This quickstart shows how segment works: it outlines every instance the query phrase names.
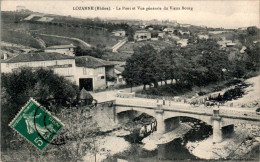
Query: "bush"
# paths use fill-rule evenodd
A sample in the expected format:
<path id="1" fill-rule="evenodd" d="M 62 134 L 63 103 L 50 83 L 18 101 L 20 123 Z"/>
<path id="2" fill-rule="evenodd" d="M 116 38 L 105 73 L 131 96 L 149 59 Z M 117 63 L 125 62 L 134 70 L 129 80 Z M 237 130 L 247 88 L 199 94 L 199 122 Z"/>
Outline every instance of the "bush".
<path id="1" fill-rule="evenodd" d="M 225 100 L 229 100 L 236 99 L 243 96 L 244 95 L 244 91 L 239 87 L 235 87 L 234 89 L 231 89 L 227 91 L 224 93 L 223 98 Z"/>
<path id="2" fill-rule="evenodd" d="M 50 111 L 56 111 L 65 106 L 67 101 L 71 101 L 72 99 L 76 97 L 78 87 L 70 82 L 63 77 L 57 75 L 51 70 L 40 69 L 33 71 L 27 68 L 20 69 L 21 70 L 6 74 L 2 74 L 2 93 L 1 91 L 2 99 L 1 105 L 2 109 L 1 118 L 2 130 L 2 134 L 1 138 L 3 142 L 7 142 L 3 146 L 8 146 L 9 145 L 8 141 L 13 138 L 13 134 L 11 134 L 12 131 L 8 125 L 18 112 L 26 103 L 32 96 L 35 99 L 41 104 L 46 107 Z M 50 101 L 52 101 L 52 106 L 50 106 Z"/>

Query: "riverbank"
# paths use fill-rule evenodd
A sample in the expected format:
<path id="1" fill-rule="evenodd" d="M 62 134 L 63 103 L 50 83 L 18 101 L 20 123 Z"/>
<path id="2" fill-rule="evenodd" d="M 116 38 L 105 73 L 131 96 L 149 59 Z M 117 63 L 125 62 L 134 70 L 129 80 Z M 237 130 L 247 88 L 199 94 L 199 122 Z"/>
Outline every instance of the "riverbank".
<path id="1" fill-rule="evenodd" d="M 192 127 L 185 123 L 181 123 L 177 128 L 171 131 L 164 134 L 160 134 L 156 133 L 156 132 L 145 138 L 141 141 L 144 143 L 143 149 L 151 151 L 154 150 L 158 147 L 159 144 L 164 144 L 174 140 L 174 139 L 183 137 Z"/>
<path id="2" fill-rule="evenodd" d="M 260 160 L 258 159 L 250 159 L 243 157 L 244 155 L 248 153 L 254 148 L 260 145 L 259 139 L 260 135 L 260 129 L 258 126 L 248 125 L 240 125 L 234 128 L 234 132 L 230 137 L 225 139 L 220 143 L 213 144 L 212 137 L 212 136 L 202 141 L 194 142 L 188 142 L 186 146 L 190 153 L 202 159 L 218 159 L 245 160 Z"/>
<path id="3" fill-rule="evenodd" d="M 91 147 L 95 149 L 93 149 L 89 152 L 87 152 L 85 156 L 83 158 L 82 157 L 83 161 L 95 162 L 100 162 L 107 158 L 107 157 L 115 155 L 117 153 L 123 152 L 124 151 L 130 148 L 130 143 L 125 140 L 124 138 L 120 137 L 110 136 L 110 135 L 108 136 L 100 136 L 96 137 L 95 142 L 92 143 L 93 146 Z"/>

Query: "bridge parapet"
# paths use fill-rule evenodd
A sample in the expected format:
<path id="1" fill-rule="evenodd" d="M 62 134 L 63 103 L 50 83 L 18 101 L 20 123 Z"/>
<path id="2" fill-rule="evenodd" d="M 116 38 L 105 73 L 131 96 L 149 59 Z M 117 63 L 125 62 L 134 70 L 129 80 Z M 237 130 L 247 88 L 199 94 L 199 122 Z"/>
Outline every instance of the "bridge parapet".
<path id="1" fill-rule="evenodd" d="M 157 112 L 158 111 L 172 111 L 174 112 L 179 111 L 177 112 L 192 113 L 197 114 L 208 115 L 212 116 L 213 111 L 212 108 L 203 107 L 203 106 L 198 107 L 194 107 L 188 104 L 176 102 L 173 102 L 170 106 L 168 105 L 164 105 L 159 103 L 158 104 L 156 100 L 147 99 L 140 99 L 136 98 L 126 99 L 117 98 L 115 104 L 119 106 L 124 106 L 144 108 L 153 109 Z"/>
<path id="2" fill-rule="evenodd" d="M 206 107 L 202 105 L 200 106 L 195 107 L 185 103 L 175 102 L 165 101 L 164 103 L 166 104 L 161 104 L 157 102 L 157 100 L 150 99 L 136 98 L 117 98 L 115 104 L 118 105 L 133 107 L 147 108 L 152 109 L 158 109 L 158 105 L 160 105 L 161 109 L 169 111 L 177 111 L 191 113 L 202 114 L 209 115 L 213 115 L 213 107 Z M 260 121 L 259 117 L 260 117 L 254 110 L 250 110 L 241 108 L 223 107 L 221 106 L 219 109 L 219 116 L 222 117 L 241 118 L 251 120 L 256 120 Z"/>

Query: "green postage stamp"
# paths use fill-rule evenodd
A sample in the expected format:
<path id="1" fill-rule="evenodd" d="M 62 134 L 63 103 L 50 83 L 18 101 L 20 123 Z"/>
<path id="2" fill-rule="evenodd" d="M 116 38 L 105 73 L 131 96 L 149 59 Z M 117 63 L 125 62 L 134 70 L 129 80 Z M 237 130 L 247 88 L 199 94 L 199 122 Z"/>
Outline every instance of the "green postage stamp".
<path id="1" fill-rule="evenodd" d="M 12 128 L 24 137 L 39 149 L 44 150 L 49 143 L 51 143 L 52 140 L 57 133 L 61 130 L 64 125 L 64 124 L 59 121 L 58 119 L 53 116 L 38 103 L 32 98 L 27 102 L 27 103 L 20 111 L 12 121 L 9 125 Z"/>

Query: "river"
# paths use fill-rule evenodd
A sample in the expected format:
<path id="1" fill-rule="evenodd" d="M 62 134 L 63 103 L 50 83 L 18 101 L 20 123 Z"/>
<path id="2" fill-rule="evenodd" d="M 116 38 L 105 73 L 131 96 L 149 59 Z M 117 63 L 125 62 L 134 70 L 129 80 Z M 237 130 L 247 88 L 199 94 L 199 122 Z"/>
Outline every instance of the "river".
<path id="1" fill-rule="evenodd" d="M 200 159 L 191 154 L 187 148 L 186 147 L 187 142 L 191 141 L 191 142 L 204 140 L 205 139 L 212 135 L 212 127 L 198 120 L 190 118 L 182 117 L 181 120 L 184 123 L 188 123 L 193 128 L 181 138 L 174 139 L 174 140 L 168 143 L 164 144 L 158 145 L 157 149 L 156 149 L 152 151 L 148 151 L 142 148 L 143 144 L 142 145 L 141 139 L 137 139 L 133 140 L 133 139 L 126 136 L 125 139 L 126 140 L 131 143 L 131 147 L 127 150 L 121 153 L 116 154 L 113 156 L 106 159 L 105 161 L 110 162 L 116 162 L 121 160 L 125 160 L 131 162 L 142 162 L 147 161 L 151 162 L 160 161 L 169 161 L 176 160 L 178 161 L 183 160 L 187 161 L 188 160 L 198 160 Z"/>

